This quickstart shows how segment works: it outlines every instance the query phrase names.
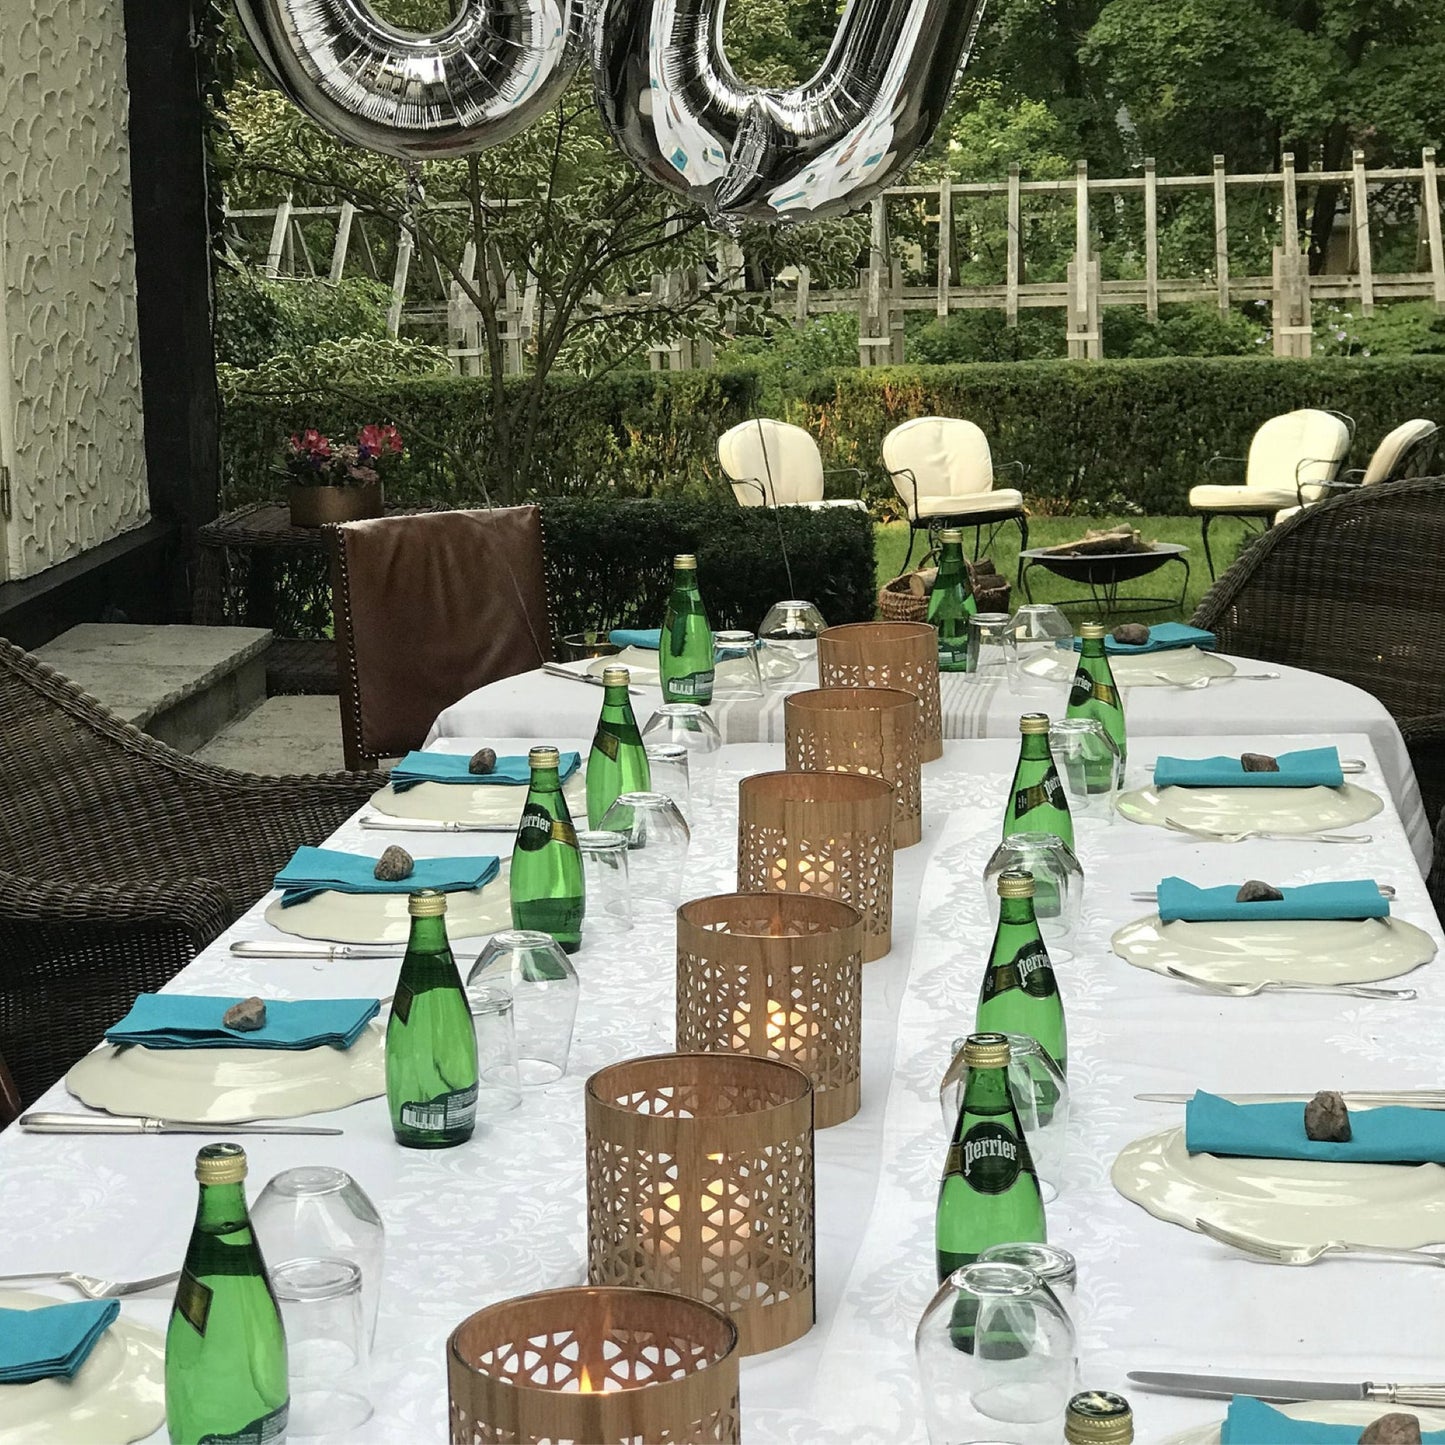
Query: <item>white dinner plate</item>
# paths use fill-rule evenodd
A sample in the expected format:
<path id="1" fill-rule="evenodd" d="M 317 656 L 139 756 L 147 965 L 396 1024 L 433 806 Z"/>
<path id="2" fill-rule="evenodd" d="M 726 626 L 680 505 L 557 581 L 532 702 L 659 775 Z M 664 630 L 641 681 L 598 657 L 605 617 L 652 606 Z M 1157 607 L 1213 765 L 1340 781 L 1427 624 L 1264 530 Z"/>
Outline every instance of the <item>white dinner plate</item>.
<path id="1" fill-rule="evenodd" d="M 1109 661 L 1117 683 L 1121 686 L 1161 687 L 1192 682 L 1204 677 L 1221 679 L 1233 676 L 1238 669 L 1226 658 L 1191 646 L 1145 654 L 1109 654 Z M 1079 653 L 1070 649 L 1049 648 L 1021 663 L 1021 670 L 1044 681 L 1070 682 L 1077 671 Z"/>
<path id="2" fill-rule="evenodd" d="M 518 824 L 528 791 L 526 785 L 420 783 L 397 794 L 388 785 L 371 796 L 370 806 L 380 813 L 393 817 L 475 824 Z M 563 786 L 563 793 L 574 819 L 586 816 L 585 755 L 582 764 Z"/>
<path id="3" fill-rule="evenodd" d="M 0 1385 L 0 1445 L 118 1445 L 146 1438 L 164 1423 L 164 1339 L 157 1331 L 130 1321 L 123 1311 L 102 1335 L 72 1380 L 47 1379 L 21 1385 Z M 0 1291 L 0 1308 L 23 1310 L 52 1306 L 66 1301 L 30 1292 Z"/>
<path id="4" fill-rule="evenodd" d="M 278 896 L 265 908 L 264 919 L 278 930 L 302 938 L 341 943 L 406 945 L 411 930 L 407 893 L 352 894 L 327 889 L 304 901 L 284 908 Z M 512 926 L 509 889 L 510 859 L 503 859 L 498 877 L 482 888 L 447 892 L 446 928 L 450 939 L 494 933 Z"/>
<path id="5" fill-rule="evenodd" d="M 68 1090 L 85 1104 L 118 1115 L 166 1118 L 189 1123 L 238 1123 L 261 1119 L 283 1119 L 338 1109 L 385 1093 L 384 1018 L 373 1020 L 350 1049 L 327 1046 L 302 1050 L 242 1048 L 160 1049 L 104 1044 L 76 1063 L 64 1078 Z"/>
<path id="6" fill-rule="evenodd" d="M 629 646 L 614 655 L 592 661 L 586 668 L 588 674 L 600 678 L 608 666 L 626 666 L 630 672 L 630 681 L 633 685 L 660 686 L 660 651 Z"/>
<path id="7" fill-rule="evenodd" d="M 1437 951 L 1433 940 L 1420 928 L 1398 919 L 1217 921 L 1209 922 L 1174 921 L 1163 925 L 1157 913 L 1128 924 L 1112 936 L 1114 954 L 1137 967 L 1163 973 L 1171 966 L 1213 983 L 1242 983 L 1277 981 L 1338 984 L 1370 982 L 1395 977 L 1430 961 Z"/>
<path id="8" fill-rule="evenodd" d="M 1317 1401 L 1272 1406 L 1291 1419 L 1323 1424 L 1366 1426 L 1384 1414 L 1399 1410 L 1417 1416 L 1424 1432 L 1445 1429 L 1445 1411 L 1419 1408 L 1414 1406 L 1398 1407 L 1371 1401 Z M 1222 1421 L 1217 1424 L 1193 1428 L 1170 1437 L 1163 1445 L 1220 1445 Z"/>
<path id="9" fill-rule="evenodd" d="M 1346 782 L 1340 787 L 1147 787 L 1120 794 L 1115 804 L 1120 814 L 1134 822 L 1163 826 L 1168 821 L 1206 830 L 1232 832 L 1254 829 L 1304 836 L 1314 832 L 1338 829 L 1368 820 L 1382 811 L 1383 803 L 1376 793 Z"/>
<path id="10" fill-rule="evenodd" d="M 1418 1247 L 1445 1241 L 1445 1167 L 1435 1164 L 1406 1165 L 1258 1159 L 1188 1153 L 1182 1126 L 1136 1140 L 1118 1154 L 1111 1175 L 1117 1191 L 1156 1217 L 1193 1230 L 1200 1215 L 1230 1230 L 1284 1245 L 1312 1245 L 1334 1240 L 1388 1247 Z"/>

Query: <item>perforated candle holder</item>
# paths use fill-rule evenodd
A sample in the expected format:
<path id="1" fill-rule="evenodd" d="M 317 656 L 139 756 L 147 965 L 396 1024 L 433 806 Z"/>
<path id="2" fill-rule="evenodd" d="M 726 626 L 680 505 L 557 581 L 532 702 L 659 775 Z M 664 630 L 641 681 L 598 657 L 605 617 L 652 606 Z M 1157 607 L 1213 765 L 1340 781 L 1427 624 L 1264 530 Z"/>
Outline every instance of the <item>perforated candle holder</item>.
<path id="1" fill-rule="evenodd" d="M 926 762 L 940 758 L 943 752 L 937 630 L 929 624 L 912 622 L 868 622 L 826 628 L 818 637 L 819 680 L 823 688 L 844 687 L 893 688 L 916 694 L 920 702 L 919 731 L 921 761 Z"/>
<path id="2" fill-rule="evenodd" d="M 683 1445 L 736 1445 L 740 1441 L 737 1330 L 726 1315 L 697 1301 L 660 1291 L 626 1288 L 584 1287 L 547 1291 L 502 1301 L 470 1316 L 452 1332 L 447 1344 L 451 1445 L 634 1445 L 638 1441 Z"/>
<path id="3" fill-rule="evenodd" d="M 851 1118 L 859 1109 L 862 940 L 862 916 L 851 905 L 823 897 L 774 893 L 716 895 L 690 901 L 677 910 L 676 1042 L 679 1052 L 736 1052 L 790 1063 L 805 1072 L 813 1085 L 815 1128 L 827 1128 Z"/>
<path id="4" fill-rule="evenodd" d="M 778 892 L 835 898 L 858 909 L 863 918 L 865 962 L 883 957 L 891 947 L 893 872 L 893 789 L 884 779 L 858 774 L 826 772 L 771 772 L 744 777 L 739 786 L 738 892 Z"/>
<path id="5" fill-rule="evenodd" d="M 814 1321 L 813 1089 L 803 1072 L 780 1062 L 730 1053 L 677 1053 L 636 1058 L 601 1069 L 586 1081 L 586 1103 L 589 1278 L 596 1285 L 628 1285 L 672 1291 L 719 1309 L 737 1326 L 742 1355 L 774 1349 L 806 1333 Z"/>
<path id="6" fill-rule="evenodd" d="M 784 702 L 786 757 L 788 770 L 854 772 L 883 777 L 894 789 L 893 841 L 896 848 L 918 844 L 922 835 L 921 751 L 918 732 L 920 709 L 916 694 L 893 688 L 829 687 L 789 695 Z"/>

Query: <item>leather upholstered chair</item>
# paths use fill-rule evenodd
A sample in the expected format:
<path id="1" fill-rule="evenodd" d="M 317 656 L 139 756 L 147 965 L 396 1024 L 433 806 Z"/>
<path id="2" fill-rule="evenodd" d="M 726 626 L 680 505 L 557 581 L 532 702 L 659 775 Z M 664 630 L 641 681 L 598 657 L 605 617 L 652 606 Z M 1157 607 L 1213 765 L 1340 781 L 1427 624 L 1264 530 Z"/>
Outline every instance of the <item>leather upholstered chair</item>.
<path id="1" fill-rule="evenodd" d="M 361 521 L 329 526 L 343 742 L 348 768 L 363 768 L 421 745 L 438 713 L 473 689 L 551 661 L 551 634 L 545 586 L 540 510 L 533 505 L 480 511 L 447 511 Z"/>

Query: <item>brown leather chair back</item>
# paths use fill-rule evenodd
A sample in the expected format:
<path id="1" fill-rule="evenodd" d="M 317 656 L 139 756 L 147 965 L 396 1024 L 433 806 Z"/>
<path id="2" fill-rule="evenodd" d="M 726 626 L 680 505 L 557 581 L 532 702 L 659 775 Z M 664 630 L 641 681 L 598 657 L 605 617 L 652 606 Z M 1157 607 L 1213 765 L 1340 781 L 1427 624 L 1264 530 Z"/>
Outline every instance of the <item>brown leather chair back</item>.
<path id="1" fill-rule="evenodd" d="M 439 712 L 478 686 L 537 667 L 552 656 L 545 584 L 540 510 L 533 505 L 484 511 L 449 511 L 369 520 L 329 526 L 343 740 L 347 767 L 357 770 L 420 746 Z"/>

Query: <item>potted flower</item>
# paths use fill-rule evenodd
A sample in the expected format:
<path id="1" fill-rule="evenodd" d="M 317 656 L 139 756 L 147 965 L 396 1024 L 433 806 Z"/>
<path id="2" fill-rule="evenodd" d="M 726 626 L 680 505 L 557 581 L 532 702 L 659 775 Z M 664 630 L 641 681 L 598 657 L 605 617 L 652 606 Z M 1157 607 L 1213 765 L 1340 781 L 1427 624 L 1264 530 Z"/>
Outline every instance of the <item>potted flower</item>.
<path id="1" fill-rule="evenodd" d="M 403 442 L 396 426 L 370 424 L 359 429 L 356 442 L 337 445 L 314 428 L 292 435 L 287 444 L 285 470 L 289 480 L 290 515 L 293 526 L 310 527 L 383 515 L 382 471 L 403 451 Z"/>

